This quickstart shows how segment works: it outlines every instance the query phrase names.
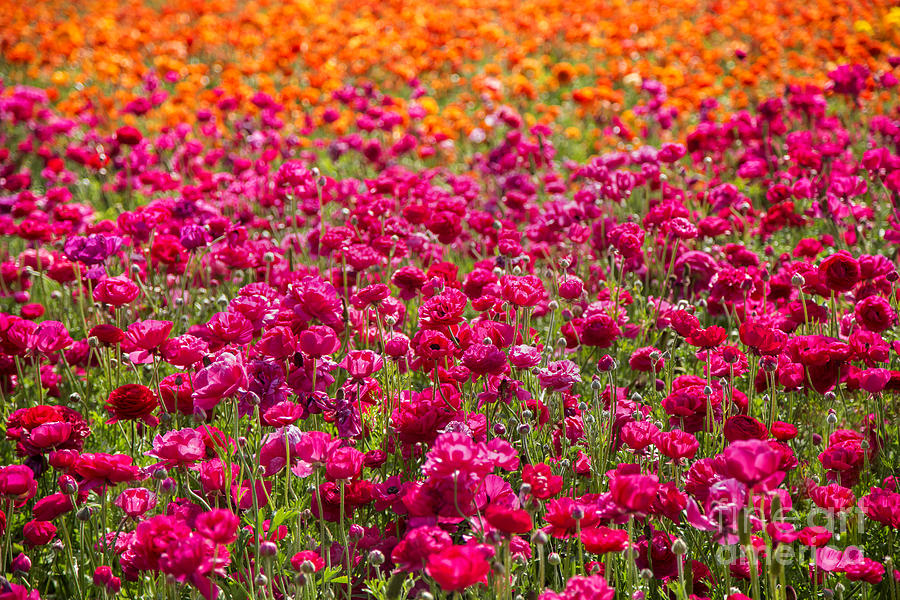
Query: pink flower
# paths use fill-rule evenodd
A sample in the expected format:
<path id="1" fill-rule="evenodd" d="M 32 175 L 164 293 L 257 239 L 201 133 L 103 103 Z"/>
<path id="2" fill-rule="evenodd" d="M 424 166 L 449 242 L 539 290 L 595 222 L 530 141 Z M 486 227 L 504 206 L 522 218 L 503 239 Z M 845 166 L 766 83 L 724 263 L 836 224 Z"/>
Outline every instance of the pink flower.
<path id="1" fill-rule="evenodd" d="M 784 476 L 784 472 L 779 470 L 781 458 L 779 453 L 774 450 L 764 441 L 756 439 L 748 439 L 731 443 L 717 459 L 717 467 L 724 477 L 736 479 L 745 485 L 754 489 L 759 488 L 769 488 L 779 483 Z"/>
<path id="2" fill-rule="evenodd" d="M 238 517 L 228 509 L 214 509 L 210 511 L 202 513 L 196 518 L 196 529 L 199 534 L 209 539 L 215 543 L 226 545 L 234 542 L 237 538 L 237 531 L 239 523 Z"/>
<path id="3" fill-rule="evenodd" d="M 488 373 L 497 374 L 505 370 L 507 363 L 507 358 L 504 352 L 492 344 L 474 344 L 465 350 L 462 356 L 462 364 L 476 375 L 484 375 Z"/>
<path id="4" fill-rule="evenodd" d="M 213 339 L 218 343 L 220 347 L 230 343 L 239 344 L 245 344 L 251 341 L 253 337 L 253 324 L 244 315 L 239 312 L 233 312 L 229 311 L 216 313 L 207 324 L 207 328 Z"/>
<path id="5" fill-rule="evenodd" d="M 262 355 L 278 360 L 283 360 L 293 355 L 297 346 L 297 338 L 293 333 L 289 327 L 277 326 L 266 331 L 255 345 L 255 347 Z"/>
<path id="6" fill-rule="evenodd" d="M 576 383 L 581 381 L 580 370 L 579 366 L 571 360 L 563 360 L 548 363 L 547 367 L 538 371 L 538 380 L 541 386 L 552 391 L 568 391 Z"/>
<path id="7" fill-rule="evenodd" d="M 501 291 L 503 299 L 517 307 L 534 307 L 544 297 L 545 291 L 543 283 L 538 277 L 531 275 L 527 275 L 518 277 L 510 275 L 504 275 L 501 279 Z"/>
<path id="8" fill-rule="evenodd" d="M 591 576 L 574 576 L 567 580 L 565 590 L 560 594 L 550 591 L 546 591 L 539 596 L 537 600 L 612 600 L 615 596 L 615 589 L 609 586 L 603 575 L 593 575 Z"/>
<path id="9" fill-rule="evenodd" d="M 329 479 L 336 480 L 347 480 L 352 479 L 359 475 L 362 469 L 365 457 L 364 453 L 350 446 L 346 446 L 337 449 L 326 458 L 326 475 Z"/>
<path id="10" fill-rule="evenodd" d="M 33 520 L 26 523 L 23 528 L 23 536 L 25 541 L 28 546 L 40 546 L 48 544 L 56 535 L 56 528 L 51 522 L 45 521 L 39 521 Z"/>
<path id="11" fill-rule="evenodd" d="M 340 366 L 349 372 L 352 379 L 359 380 L 369 377 L 383 367 L 383 360 L 380 355 L 370 350 L 351 350 L 341 362 Z"/>
<path id="12" fill-rule="evenodd" d="M 192 366 L 198 362 L 207 354 L 208 348 L 208 344 L 205 340 L 189 334 L 186 334 L 165 340 L 160 347 L 160 351 L 163 359 L 174 366 L 186 369 Z"/>
<path id="13" fill-rule="evenodd" d="M 317 359 L 335 353 L 340 347 L 340 341 L 332 328 L 320 325 L 314 325 L 299 334 L 298 341 L 298 346 L 301 351 L 311 358 Z"/>
<path id="14" fill-rule="evenodd" d="M 206 453 L 206 447 L 202 435 L 194 429 L 188 428 L 169 431 L 164 434 L 156 436 L 153 441 L 153 449 L 146 455 L 158 458 L 168 467 L 178 466 L 195 462 L 202 459 Z"/>
<path id="15" fill-rule="evenodd" d="M 34 496 L 37 490 L 37 483 L 34 477 L 34 473 L 29 467 L 22 465 L 9 465 L 0 468 L 0 494 L 16 500 L 17 503 L 23 503 Z"/>
<path id="16" fill-rule="evenodd" d="M 156 494 L 145 488 L 130 488 L 123 491 L 115 500 L 115 505 L 124 512 L 126 516 L 137 519 L 156 506 L 157 502 Z"/>
<path id="17" fill-rule="evenodd" d="M 125 276 L 118 276 L 105 279 L 98 283 L 94 289 L 93 294 L 94 301 L 110 305 L 115 307 L 119 307 L 129 303 L 136 299 L 140 294 L 140 290 L 139 286 Z"/>
<path id="18" fill-rule="evenodd" d="M 43 321 L 34 329 L 28 339 L 28 346 L 32 351 L 41 353 L 45 355 L 49 355 L 64 349 L 72 345 L 73 341 L 64 325 L 60 322 L 56 321 Z"/>
<path id="19" fill-rule="evenodd" d="M 195 410 L 211 411 L 221 400 L 234 394 L 241 388 L 245 388 L 248 384 L 248 378 L 243 362 L 239 356 L 228 352 L 223 352 L 208 366 L 198 372 L 194 380 L 194 390 L 193 397 Z"/>
<path id="20" fill-rule="evenodd" d="M 153 350 L 165 341 L 174 324 L 170 321 L 150 320 L 144 320 L 129 325 L 127 331 L 125 339 L 138 348 L 146 350 Z"/>

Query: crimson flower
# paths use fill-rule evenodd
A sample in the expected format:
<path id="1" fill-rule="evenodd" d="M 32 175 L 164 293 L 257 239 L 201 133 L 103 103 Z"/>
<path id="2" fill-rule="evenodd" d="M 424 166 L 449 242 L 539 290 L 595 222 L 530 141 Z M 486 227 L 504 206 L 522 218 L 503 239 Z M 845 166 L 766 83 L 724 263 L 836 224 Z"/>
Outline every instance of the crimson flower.
<path id="1" fill-rule="evenodd" d="M 106 408 L 111 418 L 107 421 L 108 425 L 123 420 L 140 420 L 151 426 L 159 425 L 159 420 L 151 413 L 158 407 L 159 402 L 155 394 L 148 387 L 138 384 L 126 384 L 117 388 L 111 392 L 106 404 Z"/>

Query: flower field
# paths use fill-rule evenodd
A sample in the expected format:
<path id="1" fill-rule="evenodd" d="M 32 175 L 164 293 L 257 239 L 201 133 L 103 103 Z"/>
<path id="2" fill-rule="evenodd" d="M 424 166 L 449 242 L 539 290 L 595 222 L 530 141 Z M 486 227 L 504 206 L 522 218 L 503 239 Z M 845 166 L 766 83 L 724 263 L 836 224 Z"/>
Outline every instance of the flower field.
<path id="1" fill-rule="evenodd" d="M 900 600 L 900 48 L 900 7 L 887 0 L 779 2 L 772 0 L 484 0 L 342 0 L 107 0 L 0 2 L 0 419 L 0 600 L 132 599 L 339 600 L 747 600 Z"/>

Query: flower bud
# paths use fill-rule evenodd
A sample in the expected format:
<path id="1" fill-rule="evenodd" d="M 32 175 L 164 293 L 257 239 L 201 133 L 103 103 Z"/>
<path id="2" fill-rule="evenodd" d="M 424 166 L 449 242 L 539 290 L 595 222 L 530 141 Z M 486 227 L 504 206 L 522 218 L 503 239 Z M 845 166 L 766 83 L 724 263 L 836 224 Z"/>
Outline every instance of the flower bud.
<path id="1" fill-rule="evenodd" d="M 260 555 L 264 557 L 273 557 L 277 555 L 278 550 L 277 546 L 274 542 L 270 541 L 265 541 L 260 544 Z"/>
<path id="2" fill-rule="evenodd" d="M 31 559 L 25 554 L 20 552 L 17 556 L 13 558 L 11 565 L 12 572 L 16 572 L 27 573 L 30 571 L 32 564 Z"/>

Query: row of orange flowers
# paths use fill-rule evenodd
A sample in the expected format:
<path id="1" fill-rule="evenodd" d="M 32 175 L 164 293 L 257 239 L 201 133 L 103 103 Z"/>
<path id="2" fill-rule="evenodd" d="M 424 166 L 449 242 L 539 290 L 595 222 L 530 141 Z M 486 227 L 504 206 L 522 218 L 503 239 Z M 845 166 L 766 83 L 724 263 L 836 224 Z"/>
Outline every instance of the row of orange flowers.
<path id="1" fill-rule="evenodd" d="M 554 120 L 563 115 L 583 117 L 626 105 L 630 82 L 653 78 L 667 86 L 670 104 L 688 116 L 704 97 L 717 97 L 726 109 L 741 109 L 784 83 L 819 76 L 838 62 L 856 62 L 883 69 L 885 57 L 900 52 L 900 11 L 891 0 L 811 0 L 799 3 L 770 0 L 437 0 L 328 0 L 101 0 L 28 2 L 1 0 L 0 5 L 0 49 L 8 81 L 56 86 L 62 112 L 74 113 L 89 105 L 116 121 L 123 106 L 135 98 L 147 70 L 178 75 L 169 100 L 160 110 L 159 124 L 184 122 L 202 106 L 213 105 L 216 86 L 247 101 L 257 90 L 265 92 L 295 111 L 315 110 L 330 93 L 346 83 L 368 79 L 384 90 L 402 94 L 411 79 L 418 78 L 430 95 L 421 102 L 430 113 L 424 124 L 432 132 L 454 137 L 478 126 L 493 102 L 514 104 L 537 120 Z"/>

